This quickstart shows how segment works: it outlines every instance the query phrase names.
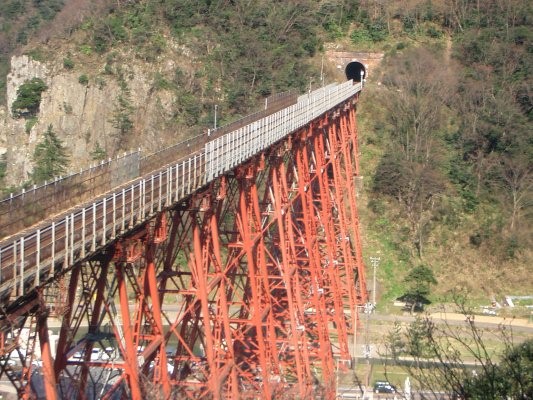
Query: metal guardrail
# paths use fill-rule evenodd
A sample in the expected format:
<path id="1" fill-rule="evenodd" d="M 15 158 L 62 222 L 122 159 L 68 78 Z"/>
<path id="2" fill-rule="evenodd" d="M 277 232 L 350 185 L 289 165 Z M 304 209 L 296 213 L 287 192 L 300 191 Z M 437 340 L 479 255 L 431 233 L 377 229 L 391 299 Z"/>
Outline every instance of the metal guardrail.
<path id="1" fill-rule="evenodd" d="M 125 182 L 133 179 L 139 176 L 139 170 L 140 150 L 104 161 L 85 170 L 62 177 L 58 177 L 53 181 L 34 186 L 17 194 L 12 194 L 7 198 L 0 201 L 0 239 L 17 232 L 43 219 L 95 197 Z"/>
<path id="2" fill-rule="evenodd" d="M 164 209 L 179 201 L 216 178 L 310 122 L 315 118 L 349 99 L 362 89 L 361 85 L 349 81 L 338 85 L 333 84 L 298 97 L 296 103 L 255 120 L 225 134 L 212 138 L 205 135 L 196 137 L 148 157 L 140 159 L 138 165 L 139 172 L 150 170 L 155 164 L 155 160 L 163 161 L 172 158 L 178 161 L 168 162 L 167 166 L 117 187 L 113 191 L 60 216 L 45 225 L 3 241 L 0 245 L 0 302 L 10 298 L 23 296 L 61 269 L 67 268 L 97 251 L 118 236 L 140 225 Z"/>

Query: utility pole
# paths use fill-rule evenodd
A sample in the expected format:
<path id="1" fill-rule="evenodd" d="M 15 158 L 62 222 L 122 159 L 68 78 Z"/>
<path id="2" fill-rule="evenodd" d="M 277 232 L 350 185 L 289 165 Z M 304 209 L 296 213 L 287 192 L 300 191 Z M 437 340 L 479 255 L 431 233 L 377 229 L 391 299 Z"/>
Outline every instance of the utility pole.
<path id="1" fill-rule="evenodd" d="M 324 72 L 324 55 L 322 55 L 321 66 L 320 79 L 322 88 L 324 85 L 324 79 L 325 81 Z"/>
<path id="2" fill-rule="evenodd" d="M 372 301 L 372 302 L 374 309 L 376 305 L 376 269 L 379 265 L 380 261 L 380 257 L 370 257 L 370 260 L 373 267 L 373 282 Z"/>
<path id="3" fill-rule="evenodd" d="M 214 107 L 214 129 L 217 129 L 217 111 L 218 105 L 215 104 Z"/>

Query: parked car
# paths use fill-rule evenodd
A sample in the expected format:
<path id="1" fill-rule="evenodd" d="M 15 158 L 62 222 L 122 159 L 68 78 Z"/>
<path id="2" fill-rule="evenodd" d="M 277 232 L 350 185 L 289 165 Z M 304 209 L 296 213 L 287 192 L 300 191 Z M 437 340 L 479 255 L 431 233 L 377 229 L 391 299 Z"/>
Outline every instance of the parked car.
<path id="1" fill-rule="evenodd" d="M 111 347 L 106 347 L 101 354 L 100 358 L 104 361 L 113 360 L 117 358 L 117 352 L 115 348 Z"/>
<path id="2" fill-rule="evenodd" d="M 93 348 L 91 353 L 90 360 L 91 361 L 95 361 L 100 360 L 103 350 L 99 348 L 94 347 L 96 348 Z"/>
<path id="3" fill-rule="evenodd" d="M 389 381 L 376 381 L 374 385 L 374 392 L 377 393 L 396 393 L 396 387 L 388 382 Z"/>
<path id="4" fill-rule="evenodd" d="M 5 363 L 6 364 L 11 367 L 16 365 L 17 363 L 15 359 L 13 358 L 9 358 L 6 362 L 5 357 L 2 357 L 0 360 L 0 365 Z"/>

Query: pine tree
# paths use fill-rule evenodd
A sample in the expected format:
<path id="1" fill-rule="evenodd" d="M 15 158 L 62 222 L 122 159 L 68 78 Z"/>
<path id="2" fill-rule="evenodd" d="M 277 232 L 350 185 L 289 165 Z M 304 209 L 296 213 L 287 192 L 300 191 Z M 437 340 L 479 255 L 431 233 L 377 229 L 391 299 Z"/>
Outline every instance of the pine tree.
<path id="1" fill-rule="evenodd" d="M 126 139 L 126 134 L 132 130 L 133 126 L 133 122 L 131 118 L 134 108 L 131 104 L 130 96 L 131 92 L 121 71 L 119 74 L 119 80 L 120 92 L 117 97 L 114 111 L 110 122 L 112 123 L 114 128 L 118 129 L 118 141 L 121 142 Z"/>
<path id="2" fill-rule="evenodd" d="M 95 145 L 94 149 L 91 153 L 92 160 L 97 161 L 105 160 L 107 157 L 107 155 L 106 151 L 102 148 L 98 141 L 97 141 Z"/>
<path id="3" fill-rule="evenodd" d="M 395 321 L 393 327 L 386 336 L 386 343 L 388 354 L 394 359 L 398 358 L 399 356 L 405 349 L 406 344 L 403 339 L 402 326 L 399 321 Z"/>
<path id="4" fill-rule="evenodd" d="M 0 154 L 0 183 L 3 183 L 3 179 L 5 178 L 7 166 L 6 156 L 5 153 L 4 154 Z"/>
<path id="5" fill-rule="evenodd" d="M 438 284 L 431 269 L 425 265 L 419 265 L 411 270 L 405 278 L 404 281 L 407 285 L 406 292 L 402 297 L 407 303 L 411 305 L 411 313 L 413 313 L 416 308 L 422 308 L 424 304 L 429 304 L 428 296 L 431 292 L 431 286 Z"/>
<path id="6" fill-rule="evenodd" d="M 54 131 L 52 125 L 50 125 L 44 135 L 43 141 L 36 146 L 33 157 L 35 165 L 32 177 L 33 183 L 40 183 L 51 179 L 65 173 L 69 160 L 66 149 Z"/>

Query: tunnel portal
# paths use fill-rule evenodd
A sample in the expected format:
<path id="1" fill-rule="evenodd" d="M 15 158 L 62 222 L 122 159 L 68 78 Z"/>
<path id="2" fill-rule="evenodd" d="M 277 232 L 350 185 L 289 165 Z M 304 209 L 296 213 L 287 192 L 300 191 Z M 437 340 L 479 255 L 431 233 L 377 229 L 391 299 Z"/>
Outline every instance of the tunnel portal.
<path id="1" fill-rule="evenodd" d="M 348 63 L 345 69 L 346 78 L 349 80 L 353 80 L 355 82 L 361 82 L 361 80 L 366 78 L 366 69 L 364 65 L 360 62 L 356 61 L 351 61 L 353 62 Z"/>

